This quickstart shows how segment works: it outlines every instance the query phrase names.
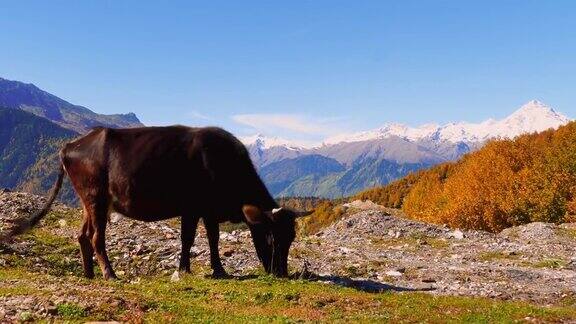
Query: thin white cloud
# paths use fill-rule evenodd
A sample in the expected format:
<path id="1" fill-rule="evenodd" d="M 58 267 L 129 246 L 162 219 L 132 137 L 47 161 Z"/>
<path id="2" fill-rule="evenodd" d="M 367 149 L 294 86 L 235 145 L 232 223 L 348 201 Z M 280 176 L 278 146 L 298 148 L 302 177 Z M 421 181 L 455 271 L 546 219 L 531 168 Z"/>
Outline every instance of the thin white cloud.
<path id="1" fill-rule="evenodd" d="M 191 111 L 187 113 L 187 115 L 190 119 L 191 118 L 198 120 L 204 120 L 208 121 L 213 120 L 213 118 L 200 112 L 196 111 Z"/>
<path id="2" fill-rule="evenodd" d="M 248 126 L 258 131 L 269 133 L 274 133 L 279 130 L 281 130 L 303 134 L 310 135 L 324 136 L 332 134 L 338 131 L 334 124 L 334 120 L 314 118 L 298 114 L 241 114 L 237 115 L 233 115 L 232 119 L 236 122 L 243 125 Z"/>

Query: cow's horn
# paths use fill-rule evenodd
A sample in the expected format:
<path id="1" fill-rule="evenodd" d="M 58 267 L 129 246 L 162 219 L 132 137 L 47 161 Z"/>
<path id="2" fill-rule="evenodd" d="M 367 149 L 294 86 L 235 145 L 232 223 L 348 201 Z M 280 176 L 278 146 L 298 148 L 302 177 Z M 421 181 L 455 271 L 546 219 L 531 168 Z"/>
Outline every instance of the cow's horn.
<path id="1" fill-rule="evenodd" d="M 281 211 L 282 209 L 282 207 L 278 207 L 280 208 L 276 208 L 272 209 L 272 215 L 273 215 Z"/>
<path id="2" fill-rule="evenodd" d="M 308 216 L 312 214 L 313 212 L 314 214 L 314 210 L 310 210 L 312 211 L 295 212 L 297 218 L 302 217 Z"/>

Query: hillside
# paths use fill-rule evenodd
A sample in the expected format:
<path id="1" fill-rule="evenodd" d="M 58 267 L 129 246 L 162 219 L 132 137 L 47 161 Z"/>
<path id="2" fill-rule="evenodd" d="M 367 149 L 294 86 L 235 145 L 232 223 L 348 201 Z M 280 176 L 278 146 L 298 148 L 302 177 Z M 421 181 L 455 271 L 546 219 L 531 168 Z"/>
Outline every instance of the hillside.
<path id="1" fill-rule="evenodd" d="M 259 170 L 259 173 L 271 193 L 276 196 L 288 196 L 282 194 L 290 185 L 302 178 L 312 175 L 319 177 L 323 177 L 329 174 L 344 171 L 344 167 L 336 160 L 319 155 L 307 155 L 291 159 L 286 159 L 266 165 Z M 312 194 L 305 196 L 316 196 Z"/>
<path id="2" fill-rule="evenodd" d="M 79 135 L 73 131 L 61 127 L 45 119 L 21 110 L 0 108 L 0 188 L 16 189 L 44 195 L 53 185 L 57 176 L 59 159 L 57 154 L 64 143 Z M 60 195 L 61 201 L 74 202 L 77 198 L 67 181 Z"/>
<path id="3" fill-rule="evenodd" d="M 534 100 L 527 103 L 508 116 L 500 120 L 490 119 L 479 123 L 455 122 L 442 125 L 431 124 L 415 127 L 394 123 L 389 123 L 377 129 L 349 134 L 342 134 L 325 139 L 321 144 L 305 147 L 284 139 L 259 135 L 242 138 L 248 148 L 255 165 L 266 173 L 265 182 L 276 196 L 316 196 L 330 198 L 338 198 L 355 194 L 368 188 L 381 186 L 403 177 L 411 172 L 458 159 L 464 155 L 480 148 L 491 139 L 511 139 L 522 134 L 554 129 L 569 122 L 569 118 L 540 102 Z M 320 156 L 334 160 L 343 167 L 327 174 L 324 169 L 310 172 L 311 168 L 305 163 L 293 163 L 293 161 L 304 161 L 305 156 Z M 291 174 L 300 176 L 285 177 L 285 169 L 277 167 L 291 163 Z"/>
<path id="4" fill-rule="evenodd" d="M 125 114 L 105 115 L 95 113 L 87 108 L 72 104 L 47 92 L 40 89 L 34 85 L 0 78 L 0 107 L 12 109 L 21 109 L 47 119 L 65 128 L 70 129 L 78 133 L 84 133 L 96 126 L 112 127 L 116 128 L 142 126 L 142 125 L 134 113 Z"/>
<path id="5" fill-rule="evenodd" d="M 373 206 L 364 210 L 361 204 L 350 204 L 342 219 L 315 235 L 298 237 L 291 250 L 290 256 L 293 278 L 288 280 L 273 279 L 261 273 L 248 230 L 237 230 L 219 235 L 224 266 L 235 278 L 223 280 L 209 279 L 209 254 L 204 230 L 201 226 L 193 251 L 193 275 L 175 273 L 180 248 L 178 220 L 149 223 L 133 221 L 117 216 L 111 218 L 107 234 L 108 251 L 120 280 L 115 282 L 83 279 L 76 237 L 81 218 L 80 211 L 59 204 L 32 232 L 0 247 L 0 317 L 9 321 L 44 320 L 84 322 L 90 320 L 114 320 L 126 322 L 248 321 L 261 322 L 335 321 L 340 322 L 513 322 L 517 321 L 556 322 L 576 320 L 576 262 L 573 252 L 576 248 L 575 224 L 558 225 L 538 223 L 512 228 L 499 234 L 476 231 L 456 231 L 403 218 L 400 211 Z M 0 193 L 0 229 L 6 229 L 11 220 L 24 216 L 41 205 L 44 199 L 23 193 Z"/>
<path id="6" fill-rule="evenodd" d="M 511 226 L 537 221 L 558 223 L 572 221 L 576 212 L 576 123 L 572 122 L 555 130 L 550 130 L 535 134 L 524 135 L 512 140 L 504 140 L 492 141 L 476 152 L 467 155 L 457 162 L 445 164 L 413 175 L 403 180 L 395 182 L 386 187 L 375 189 L 359 194 L 357 198 L 371 200 L 387 206 L 397 206 L 400 200 L 404 212 L 411 218 L 463 228 L 474 228 L 498 231 Z"/>

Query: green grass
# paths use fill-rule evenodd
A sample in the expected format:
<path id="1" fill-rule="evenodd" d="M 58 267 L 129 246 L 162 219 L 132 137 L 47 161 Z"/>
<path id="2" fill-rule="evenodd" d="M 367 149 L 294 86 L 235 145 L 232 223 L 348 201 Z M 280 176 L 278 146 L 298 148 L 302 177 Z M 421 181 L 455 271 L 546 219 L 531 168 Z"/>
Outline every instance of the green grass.
<path id="1" fill-rule="evenodd" d="M 42 264 L 44 269 L 50 274 L 58 276 L 74 274 L 78 276 L 83 273 L 82 268 L 79 262 L 79 255 L 80 253 L 78 244 L 75 240 L 54 235 L 42 227 L 24 235 L 23 238 L 34 242 L 29 251 L 26 251 L 28 255 L 25 259 L 12 257 L 13 264 L 32 267 L 39 262 Z"/>
<path id="2" fill-rule="evenodd" d="M 83 307 L 73 303 L 63 303 L 58 305 L 57 304 L 56 311 L 57 309 L 57 314 L 64 319 L 80 319 L 86 317 L 86 311 Z"/>
<path id="3" fill-rule="evenodd" d="M 252 277 L 244 280 L 233 279 L 219 280 L 207 279 L 201 274 L 183 276 L 180 282 L 171 282 L 168 277 L 155 277 L 143 278 L 137 285 L 119 281 L 109 282 L 100 279 L 86 280 L 69 275 L 62 283 L 71 282 L 70 293 L 83 292 L 82 298 L 89 300 L 102 300 L 91 307 L 86 308 L 80 305 L 68 302 L 57 305 L 57 315 L 59 319 L 74 322 L 81 322 L 89 320 L 107 320 L 184 323 L 193 321 L 208 322 L 294 322 L 298 321 L 373 322 L 506 322 L 521 321 L 528 317 L 541 321 L 576 320 L 576 309 L 572 307 L 540 307 L 520 302 L 509 302 L 480 298 L 437 296 L 415 292 L 404 293 L 388 292 L 374 294 L 328 284 L 297 280 L 286 280 L 263 276 Z M 40 282 L 52 282 L 55 278 L 49 275 L 26 275 L 27 269 L 0 269 L 0 279 L 18 278 L 20 289 L 11 291 L 9 295 L 43 295 L 49 299 L 51 292 L 46 288 L 30 289 Z M 110 304 L 104 293 L 124 301 L 119 304 Z M 6 290 L 0 290 L 0 295 L 5 295 Z"/>
<path id="4" fill-rule="evenodd" d="M 559 259 L 544 259 L 537 262 L 530 264 L 531 267 L 538 268 L 542 268 L 559 269 L 565 267 L 567 264 L 567 262 L 563 260 Z"/>
<path id="5" fill-rule="evenodd" d="M 507 260 L 516 260 L 520 258 L 520 255 L 515 253 L 513 254 L 501 251 L 490 251 L 488 252 L 483 252 L 478 255 L 478 260 L 483 261 L 488 261 Z"/>
<path id="6" fill-rule="evenodd" d="M 82 212 L 77 209 L 69 209 L 65 210 L 52 211 L 47 214 L 43 221 L 44 228 L 55 228 L 60 227 L 59 220 L 66 220 L 66 227 L 78 228 L 79 231 L 82 220 Z"/>

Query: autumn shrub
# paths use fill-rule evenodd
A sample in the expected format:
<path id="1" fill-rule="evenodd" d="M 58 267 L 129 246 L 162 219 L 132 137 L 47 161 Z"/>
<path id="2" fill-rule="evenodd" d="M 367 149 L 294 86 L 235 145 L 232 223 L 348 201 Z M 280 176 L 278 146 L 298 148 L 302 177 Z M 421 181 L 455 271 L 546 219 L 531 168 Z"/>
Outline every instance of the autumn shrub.
<path id="1" fill-rule="evenodd" d="M 340 219 L 344 215 L 345 209 L 341 206 L 342 201 L 334 200 L 325 200 L 318 204 L 311 215 L 300 219 L 298 223 L 299 231 L 301 234 L 308 235 L 316 233 L 325 227 Z"/>

